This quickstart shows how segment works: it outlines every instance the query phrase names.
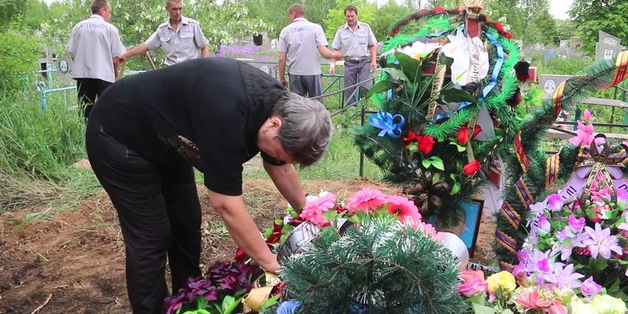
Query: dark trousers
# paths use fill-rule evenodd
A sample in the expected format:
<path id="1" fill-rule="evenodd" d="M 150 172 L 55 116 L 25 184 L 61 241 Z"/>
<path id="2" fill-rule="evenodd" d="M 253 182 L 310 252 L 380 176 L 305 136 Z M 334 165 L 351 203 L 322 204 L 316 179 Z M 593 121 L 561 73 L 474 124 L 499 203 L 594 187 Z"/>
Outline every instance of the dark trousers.
<path id="1" fill-rule="evenodd" d="M 86 136 L 86 148 L 93 171 L 108 194 L 118 214 L 125 244 L 126 262 L 126 275 L 128 295 L 134 314 L 159 314 L 165 312 L 164 299 L 168 293 L 165 278 L 165 266 L 168 259 L 172 277 L 172 290 L 173 294 L 185 285 L 189 277 L 199 277 L 201 273 L 199 266 L 201 243 L 200 229 L 201 211 L 192 166 L 186 165 L 166 171 L 160 171 L 151 163 L 106 133 L 95 119 L 89 119 Z"/>
<path id="2" fill-rule="evenodd" d="M 98 79 L 84 78 L 77 78 L 78 94 L 78 99 L 80 108 L 86 121 L 88 119 L 93 105 L 96 101 L 108 87 L 112 85 L 112 83 Z"/>
<path id="3" fill-rule="evenodd" d="M 370 58 L 364 58 L 357 60 L 345 59 L 344 66 L 344 86 L 347 87 L 366 80 L 371 77 Z M 350 88 L 344 91 L 345 106 L 349 106 L 356 102 L 356 94 L 359 95 L 358 99 L 365 97 L 366 92 L 371 86 L 371 80 L 359 86 Z"/>
<path id="4" fill-rule="evenodd" d="M 322 95 L 322 75 L 295 75 L 289 74 L 289 85 L 290 91 L 304 97 L 314 97 Z"/>

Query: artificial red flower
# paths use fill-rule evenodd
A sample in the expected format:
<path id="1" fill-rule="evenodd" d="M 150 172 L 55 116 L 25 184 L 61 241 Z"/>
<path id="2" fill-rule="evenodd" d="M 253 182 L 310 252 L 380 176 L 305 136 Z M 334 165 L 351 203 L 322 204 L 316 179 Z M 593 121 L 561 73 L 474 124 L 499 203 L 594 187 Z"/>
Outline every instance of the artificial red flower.
<path id="1" fill-rule="evenodd" d="M 463 175 L 468 176 L 470 176 L 474 174 L 481 168 L 481 164 L 476 160 L 473 161 L 467 164 L 463 167 Z"/>
<path id="2" fill-rule="evenodd" d="M 236 250 L 235 257 L 235 261 L 240 263 L 244 263 L 247 257 L 243 249 L 242 249 L 238 247 Z"/>
<path id="3" fill-rule="evenodd" d="M 457 136 L 457 140 L 458 144 L 463 145 L 467 144 L 469 137 L 470 129 L 466 126 L 461 126 L 458 131 Z M 476 137 L 482 130 L 482 129 L 480 125 L 476 125 L 474 129 L 473 136 L 472 134 L 471 139 Z"/>
<path id="4" fill-rule="evenodd" d="M 428 154 L 432 151 L 433 147 L 436 142 L 432 136 L 426 135 L 419 139 L 418 138 L 417 143 L 419 151 L 424 154 Z"/>
<path id="5" fill-rule="evenodd" d="M 469 136 L 469 128 L 466 126 L 462 126 L 458 129 L 457 136 L 457 143 L 460 145 L 464 145 L 468 142 Z"/>
<path id="6" fill-rule="evenodd" d="M 408 135 L 407 137 L 403 137 L 404 143 L 405 141 L 404 148 L 405 150 L 414 140 L 420 141 L 421 139 L 423 137 L 417 134 L 412 131 L 408 131 Z"/>

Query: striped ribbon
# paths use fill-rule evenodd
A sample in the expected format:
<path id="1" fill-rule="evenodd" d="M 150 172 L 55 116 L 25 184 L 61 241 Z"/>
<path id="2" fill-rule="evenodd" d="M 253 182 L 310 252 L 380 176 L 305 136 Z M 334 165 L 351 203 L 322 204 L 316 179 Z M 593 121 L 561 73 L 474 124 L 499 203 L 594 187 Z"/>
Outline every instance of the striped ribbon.
<path id="1" fill-rule="evenodd" d="M 529 171 L 530 161 L 523 147 L 521 136 L 521 131 L 518 131 L 514 139 L 514 143 L 516 156 L 523 170 L 525 172 Z"/>
<path id="2" fill-rule="evenodd" d="M 500 268 L 503 270 L 509 271 L 510 272 L 514 269 L 514 265 L 511 264 L 503 261 L 499 261 L 498 263 Z"/>
<path id="3" fill-rule="evenodd" d="M 499 244 L 506 249 L 514 254 L 516 254 L 518 249 L 517 242 L 511 237 L 504 232 L 500 230 L 496 231 L 496 239 Z"/>
<path id="4" fill-rule="evenodd" d="M 518 196 L 522 204 L 527 208 L 528 208 L 531 203 L 534 202 L 534 198 L 527 185 L 523 178 L 520 178 L 515 184 L 515 189 Z"/>
<path id="5" fill-rule="evenodd" d="M 560 157 L 558 153 L 554 154 L 547 158 L 546 165 L 546 178 L 545 187 L 548 188 L 552 183 L 556 181 L 558 177 Z"/>
<path id="6" fill-rule="evenodd" d="M 628 51 L 624 51 L 618 54 L 616 61 L 616 67 L 614 77 L 611 86 L 614 86 L 618 84 L 628 77 Z"/>
<path id="7" fill-rule="evenodd" d="M 500 209 L 500 212 L 505 219 L 512 225 L 515 230 L 518 230 L 519 227 L 521 222 L 521 217 L 512 206 L 508 201 L 504 201 Z"/>
<path id="8" fill-rule="evenodd" d="M 555 91 L 553 95 L 553 101 L 555 109 L 555 117 L 557 118 L 559 115 L 562 109 L 562 99 L 565 86 L 565 85 L 567 81 L 561 83 Z"/>

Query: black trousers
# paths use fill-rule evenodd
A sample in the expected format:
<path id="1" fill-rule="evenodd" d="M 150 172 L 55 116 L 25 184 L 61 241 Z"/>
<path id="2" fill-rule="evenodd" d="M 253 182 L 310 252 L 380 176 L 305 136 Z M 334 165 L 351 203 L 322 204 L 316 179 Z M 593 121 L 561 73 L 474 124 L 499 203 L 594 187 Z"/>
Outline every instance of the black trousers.
<path id="1" fill-rule="evenodd" d="M 81 108 L 82 113 L 86 121 L 88 119 L 93 105 L 96 101 L 108 87 L 113 83 L 98 79 L 84 78 L 77 78 L 78 93 L 78 97 L 79 105 Z"/>
<path id="2" fill-rule="evenodd" d="M 125 245 L 127 290 L 133 313 L 165 313 L 164 300 L 168 293 L 165 278 L 165 266 L 168 259 L 172 277 L 172 290 L 173 294 L 185 285 L 189 277 L 199 277 L 201 273 L 199 266 L 201 243 L 200 229 L 201 211 L 192 166 L 185 165 L 164 171 L 160 171 L 152 164 L 106 133 L 95 119 L 89 119 L 86 136 L 86 148 L 91 165 L 98 179 L 110 197 L 118 214 Z"/>

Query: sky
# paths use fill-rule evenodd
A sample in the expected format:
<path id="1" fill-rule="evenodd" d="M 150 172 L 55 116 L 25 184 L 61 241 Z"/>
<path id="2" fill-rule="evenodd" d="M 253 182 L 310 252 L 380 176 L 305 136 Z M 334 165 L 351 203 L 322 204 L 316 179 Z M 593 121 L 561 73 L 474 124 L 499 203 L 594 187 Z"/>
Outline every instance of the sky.
<path id="1" fill-rule="evenodd" d="M 549 0 L 550 6 L 550 13 L 554 18 L 559 19 L 563 19 L 563 20 L 568 18 L 567 12 L 572 4 L 573 0 Z M 375 0 L 381 4 L 387 2 L 389 0 Z M 43 0 L 49 4 L 56 0 Z"/>

